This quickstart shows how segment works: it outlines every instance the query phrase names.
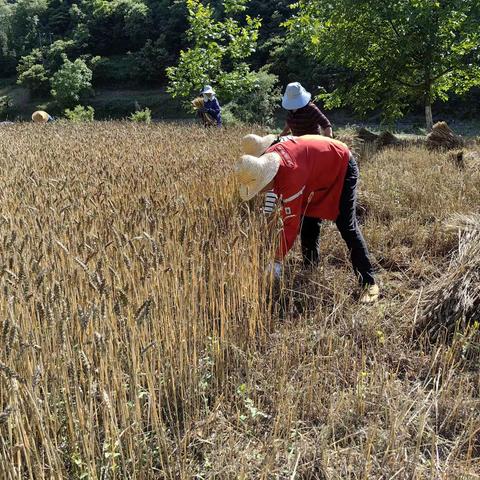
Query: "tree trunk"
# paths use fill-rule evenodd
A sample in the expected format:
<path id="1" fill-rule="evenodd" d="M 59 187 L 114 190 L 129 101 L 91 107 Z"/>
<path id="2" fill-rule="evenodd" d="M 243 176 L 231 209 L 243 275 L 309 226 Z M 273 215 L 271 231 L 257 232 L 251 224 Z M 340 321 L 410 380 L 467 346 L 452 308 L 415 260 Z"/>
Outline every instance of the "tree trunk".
<path id="1" fill-rule="evenodd" d="M 426 127 L 427 132 L 431 132 L 432 130 L 433 124 L 432 107 L 430 102 L 427 102 L 425 106 Z"/>

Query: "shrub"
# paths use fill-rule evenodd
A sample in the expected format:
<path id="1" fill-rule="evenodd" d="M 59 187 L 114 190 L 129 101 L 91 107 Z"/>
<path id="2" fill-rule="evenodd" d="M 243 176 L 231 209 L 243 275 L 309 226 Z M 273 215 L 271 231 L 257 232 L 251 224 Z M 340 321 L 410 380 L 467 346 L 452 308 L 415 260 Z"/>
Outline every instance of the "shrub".
<path id="1" fill-rule="evenodd" d="M 240 119 L 236 117 L 232 110 L 232 105 L 233 104 L 229 103 L 222 108 L 222 124 L 227 127 L 231 127 L 243 125 L 243 123 Z"/>
<path id="2" fill-rule="evenodd" d="M 65 111 L 65 117 L 69 120 L 75 122 L 90 122 L 94 120 L 94 109 L 90 106 L 84 107 L 78 104 L 73 110 L 67 109 Z"/>
<path id="3" fill-rule="evenodd" d="M 159 82 L 165 80 L 165 69 L 171 64 L 172 60 L 171 56 L 168 51 L 165 36 L 163 34 L 154 42 L 148 40 L 142 49 L 135 53 L 133 56 L 135 60 L 135 65 L 131 75 L 144 81 L 155 82 Z"/>
<path id="4" fill-rule="evenodd" d="M 129 119 L 134 122 L 150 124 L 151 122 L 151 111 L 148 107 L 143 110 L 139 110 L 135 112 L 130 115 Z"/>
<path id="5" fill-rule="evenodd" d="M 73 63 L 64 55 L 64 64 L 54 75 L 51 83 L 52 87 L 51 93 L 59 105 L 67 107 L 75 104 L 91 89 L 92 71 L 82 59 L 77 58 Z"/>
<path id="6" fill-rule="evenodd" d="M 133 73 L 136 68 L 136 58 L 130 54 L 126 54 L 124 55 L 114 55 L 110 57 L 104 57 L 99 60 L 93 72 L 95 85 L 127 85 L 133 82 Z"/>
<path id="7" fill-rule="evenodd" d="M 48 92 L 49 84 L 49 78 L 48 73 L 44 65 L 44 59 L 42 51 L 39 49 L 34 49 L 30 54 L 21 58 L 17 67 L 18 78 L 17 79 L 17 83 L 28 89 L 32 93 L 30 94 L 38 96 Z"/>
<path id="8" fill-rule="evenodd" d="M 0 116 L 3 117 L 7 117 L 11 112 L 13 105 L 13 99 L 8 95 L 4 95 L 6 96 L 0 96 Z"/>
<path id="9" fill-rule="evenodd" d="M 235 99 L 226 106 L 226 110 L 230 112 L 236 119 L 244 123 L 255 123 L 269 126 L 273 124 L 273 114 L 278 104 L 280 92 L 277 86 L 277 76 L 262 70 L 257 72 L 251 72 L 248 86 L 244 91 L 239 93 Z"/>

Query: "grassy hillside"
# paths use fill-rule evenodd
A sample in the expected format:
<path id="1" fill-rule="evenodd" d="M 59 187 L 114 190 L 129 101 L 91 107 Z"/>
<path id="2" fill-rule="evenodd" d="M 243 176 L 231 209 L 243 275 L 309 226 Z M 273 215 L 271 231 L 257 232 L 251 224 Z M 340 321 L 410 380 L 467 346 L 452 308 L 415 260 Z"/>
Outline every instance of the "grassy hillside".
<path id="1" fill-rule="evenodd" d="M 343 243 L 331 223 L 322 228 L 322 266 L 310 273 L 300 270 L 298 250 L 289 257 L 280 297 L 262 271 L 271 257 L 272 238 L 256 201 L 247 206 L 239 201 L 232 172 L 243 130 L 209 131 L 172 124 L 146 126 L 102 122 L 89 125 L 17 125 L 3 127 L 0 139 L 0 267 L 0 338 L 0 478 L 145 479 L 476 479 L 480 473 L 480 340 L 477 330 L 461 330 L 450 341 L 414 337 L 414 331 L 432 299 L 430 290 L 456 257 L 459 234 L 444 227 L 453 213 L 479 214 L 480 192 L 479 156 L 474 145 L 462 171 L 447 155 L 419 149 L 389 150 L 361 157 L 360 213 L 363 230 L 378 269 L 383 296 L 377 305 L 367 307 L 357 304 L 358 292 Z"/>
<path id="2" fill-rule="evenodd" d="M 83 104 L 94 106 L 96 119 L 124 118 L 130 115 L 138 106 L 142 109 L 148 106 L 152 111 L 152 116 L 158 120 L 176 120 L 193 118 L 193 114 L 184 111 L 179 102 L 175 101 L 164 89 L 125 89 L 119 88 L 111 89 L 102 88 L 96 89 L 93 96 L 84 100 Z M 0 118 L 0 120 L 30 120 L 31 114 L 38 109 L 42 109 L 62 117 L 63 113 L 54 103 L 47 99 L 31 98 L 27 90 L 15 84 L 13 79 L 0 81 L 0 96 L 9 95 L 13 101 L 13 108 L 6 118 Z"/>
<path id="3" fill-rule="evenodd" d="M 171 98 L 163 88 L 130 89 L 124 88 L 97 88 L 89 99 L 84 99 L 83 104 L 93 106 L 95 110 L 95 116 L 97 120 L 126 118 L 139 107 L 142 109 L 148 107 L 152 112 L 152 118 L 156 121 L 195 121 L 194 114 L 185 110 L 179 101 Z M 325 112 L 334 126 L 336 133 L 341 129 L 349 128 L 356 125 L 362 125 L 374 130 L 387 128 L 394 131 L 409 134 L 425 134 L 423 115 L 412 114 L 389 126 L 380 126 L 380 115 L 374 115 L 369 118 L 358 118 L 351 112 L 340 110 Z M 7 116 L 0 116 L 0 120 L 30 120 L 32 112 L 41 108 L 62 118 L 63 112 L 57 108 L 51 100 L 31 98 L 27 90 L 15 84 L 15 79 L 0 79 L 0 96 L 9 95 L 13 98 L 13 108 Z M 465 117 L 464 109 L 449 109 L 444 105 L 439 105 L 440 112 L 435 116 L 435 120 L 446 120 L 456 133 L 467 136 L 480 136 L 480 123 L 469 116 Z M 281 108 L 279 98 L 279 106 L 275 114 L 275 129 L 280 132 L 283 128 L 287 112 Z"/>

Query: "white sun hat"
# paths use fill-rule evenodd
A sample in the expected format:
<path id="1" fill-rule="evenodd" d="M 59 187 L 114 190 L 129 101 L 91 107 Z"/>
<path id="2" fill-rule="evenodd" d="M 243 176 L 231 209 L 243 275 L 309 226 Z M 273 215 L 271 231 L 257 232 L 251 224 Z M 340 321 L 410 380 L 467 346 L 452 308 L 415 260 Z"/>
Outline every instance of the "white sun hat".
<path id="1" fill-rule="evenodd" d="M 201 94 L 215 94 L 215 92 L 212 87 L 211 85 L 205 85 L 200 93 Z"/>
<path id="2" fill-rule="evenodd" d="M 270 183 L 274 178 L 278 171 L 280 164 L 280 158 L 279 154 L 275 152 L 271 152 L 258 157 L 247 155 L 242 156 L 236 167 L 236 175 L 240 184 L 239 189 L 240 196 L 242 200 L 247 201 L 251 199 Z"/>
<path id="3" fill-rule="evenodd" d="M 302 108 L 306 106 L 310 102 L 311 98 L 311 94 L 305 90 L 305 88 L 298 82 L 294 82 L 287 85 L 285 92 L 282 98 L 282 107 L 287 110 L 294 110 Z"/>
<path id="4" fill-rule="evenodd" d="M 242 149 L 245 154 L 254 156 L 259 157 L 275 142 L 276 136 L 272 134 L 267 135 L 262 137 L 258 135 L 252 134 L 248 134 L 242 138 Z"/>

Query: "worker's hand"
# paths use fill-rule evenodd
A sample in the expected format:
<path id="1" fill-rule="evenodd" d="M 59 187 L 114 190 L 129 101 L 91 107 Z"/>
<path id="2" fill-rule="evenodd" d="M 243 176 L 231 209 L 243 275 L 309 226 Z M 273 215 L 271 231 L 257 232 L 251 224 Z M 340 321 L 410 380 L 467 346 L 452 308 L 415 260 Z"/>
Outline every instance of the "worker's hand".
<path id="1" fill-rule="evenodd" d="M 265 270 L 267 274 L 273 273 L 275 280 L 279 280 L 281 278 L 283 270 L 283 265 L 280 261 L 276 260 L 274 262 L 270 262 L 267 266 Z"/>

